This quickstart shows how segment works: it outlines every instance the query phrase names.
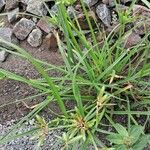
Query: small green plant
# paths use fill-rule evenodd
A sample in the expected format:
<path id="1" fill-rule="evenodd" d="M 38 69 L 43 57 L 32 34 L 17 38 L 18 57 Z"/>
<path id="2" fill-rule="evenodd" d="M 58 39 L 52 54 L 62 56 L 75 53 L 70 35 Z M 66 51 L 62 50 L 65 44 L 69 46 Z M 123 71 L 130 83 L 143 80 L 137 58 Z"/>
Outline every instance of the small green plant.
<path id="1" fill-rule="evenodd" d="M 34 139 L 38 140 L 37 148 L 38 148 L 43 145 L 46 139 L 46 135 L 47 136 L 49 132 L 48 123 L 45 123 L 47 122 L 43 119 L 45 118 L 43 118 L 38 115 L 36 115 L 36 120 L 35 125 L 38 129 L 37 133 L 34 133 L 34 137 L 33 135 L 32 140 Z"/>
<path id="2" fill-rule="evenodd" d="M 132 12 L 124 11 L 122 11 L 118 13 L 119 17 L 119 19 L 120 23 L 124 25 L 133 21 L 134 19 L 131 15 L 130 13 Z"/>
<path id="3" fill-rule="evenodd" d="M 146 135 L 142 134 L 144 133 L 143 131 L 143 127 L 142 127 L 138 125 L 131 126 L 131 127 L 128 132 L 126 129 L 126 128 L 119 124 L 115 124 L 114 126 L 118 133 L 113 133 L 107 136 L 107 139 L 113 144 L 115 144 L 114 147 L 116 150 L 143 150 L 144 148 L 148 143 L 150 139 L 150 135 Z"/>

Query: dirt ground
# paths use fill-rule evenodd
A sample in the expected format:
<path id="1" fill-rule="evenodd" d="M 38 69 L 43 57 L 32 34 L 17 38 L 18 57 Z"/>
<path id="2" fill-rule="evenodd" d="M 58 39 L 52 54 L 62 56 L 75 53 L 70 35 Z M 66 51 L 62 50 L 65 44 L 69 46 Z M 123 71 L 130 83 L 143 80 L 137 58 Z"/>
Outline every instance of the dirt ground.
<path id="1" fill-rule="evenodd" d="M 10 103 L 20 99 L 34 95 L 38 93 L 38 91 L 27 85 L 16 81 L 10 80 L 3 80 L 1 81 L 0 82 L 0 106 L 6 104 L 6 103 Z M 1 63 L 0 64 L 0 68 L 7 70 L 30 79 L 35 79 L 39 77 L 38 73 L 30 63 L 17 56 L 10 54 L 5 62 Z M 60 54 L 56 51 L 51 51 L 45 50 L 41 51 L 40 48 L 31 48 L 28 43 L 24 42 L 23 42 L 21 43 L 20 44 L 22 48 L 23 48 L 34 56 L 34 57 L 49 63 L 57 65 L 61 65 L 63 63 Z M 29 110 L 26 106 L 22 104 L 16 105 L 17 104 L 13 104 L 0 108 L 0 123 L 3 124 L 7 121 L 14 119 L 16 120 L 26 114 Z M 28 103 L 29 107 L 37 103 L 38 102 L 43 100 L 43 96 L 39 96 Z M 52 72 L 51 71 L 52 75 L 56 76 L 57 74 L 56 72 Z"/>

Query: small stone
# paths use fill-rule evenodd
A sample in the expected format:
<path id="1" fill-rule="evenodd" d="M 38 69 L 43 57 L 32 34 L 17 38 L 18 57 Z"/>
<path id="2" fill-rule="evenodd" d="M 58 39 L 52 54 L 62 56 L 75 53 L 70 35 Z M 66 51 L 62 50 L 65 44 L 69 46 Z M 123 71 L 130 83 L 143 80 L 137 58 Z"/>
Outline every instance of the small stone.
<path id="1" fill-rule="evenodd" d="M 6 41 L 11 42 L 12 34 L 12 30 L 9 28 L 0 28 L 0 38 L 1 38 Z"/>
<path id="2" fill-rule="evenodd" d="M 43 1 L 39 0 L 29 0 L 27 7 L 27 12 L 31 13 L 38 16 L 45 16 L 47 13 L 47 9 L 44 4 Z"/>
<path id="3" fill-rule="evenodd" d="M 6 59 L 8 55 L 8 53 L 4 50 L 0 50 L 0 62 L 4 62 Z"/>
<path id="4" fill-rule="evenodd" d="M 30 33 L 28 38 L 27 41 L 32 47 L 37 47 L 41 45 L 42 41 L 42 31 L 41 30 L 37 28 L 38 29 L 35 29 Z"/>
<path id="5" fill-rule="evenodd" d="M 108 9 L 106 4 L 101 4 L 97 6 L 96 11 L 96 12 L 98 16 L 104 24 L 105 25 L 108 27 L 110 26 L 111 22 L 111 14 L 109 9 Z"/>
<path id="6" fill-rule="evenodd" d="M 84 4 L 89 7 L 91 7 L 95 5 L 98 1 L 99 0 L 83 0 Z"/>
<path id="7" fill-rule="evenodd" d="M 0 0 L 0 10 L 1 12 L 4 7 L 5 5 L 5 0 Z"/>
<path id="8" fill-rule="evenodd" d="M 41 50 L 47 50 L 54 49 L 54 51 L 57 47 L 58 46 L 56 37 L 55 36 L 53 33 L 49 33 L 45 38 L 43 41 L 41 48 Z"/>
<path id="9" fill-rule="evenodd" d="M 17 42 L 16 39 L 13 35 L 12 29 L 8 28 L 0 28 L 0 38 L 8 42 L 12 43 L 17 44 L 18 40 Z M 8 56 L 8 53 L 4 50 L 0 50 L 0 62 L 1 62 L 5 61 L 7 56 Z M 13 50 L 13 48 L 9 46 L 8 45 L 1 42 L 0 45 L 1 47 L 5 47 L 4 48 Z"/>
<path id="10" fill-rule="evenodd" d="M 19 8 L 17 8 L 9 12 L 7 16 L 8 18 L 8 22 L 10 23 L 16 20 L 19 12 Z"/>
<path id="11" fill-rule="evenodd" d="M 52 32 L 55 28 L 56 27 L 49 22 L 47 17 L 44 17 L 42 18 L 38 21 L 37 26 L 38 27 L 46 33 L 48 33 Z"/>
<path id="12" fill-rule="evenodd" d="M 141 37 L 137 34 L 134 32 L 132 32 L 126 36 L 125 39 L 124 47 L 126 48 L 130 48 L 136 45 L 141 41 Z"/>
<path id="13" fill-rule="evenodd" d="M 35 23 L 31 20 L 24 18 L 23 18 L 17 23 L 16 24 L 13 29 L 13 31 L 15 35 L 19 40 L 23 40 L 27 38 L 27 37 L 34 27 L 35 25 Z"/>
<path id="14" fill-rule="evenodd" d="M 0 38 L 8 42 L 13 42 L 13 38 L 14 38 L 12 30 L 13 29 L 7 28 L 3 27 L 5 28 L 0 28 Z M 0 46 L 7 47 L 9 47 L 5 45 L 7 44 L 0 43 Z"/>
<path id="15" fill-rule="evenodd" d="M 18 7 L 18 0 L 6 0 L 5 10 L 6 8 L 6 10 L 10 10 L 14 9 Z"/>

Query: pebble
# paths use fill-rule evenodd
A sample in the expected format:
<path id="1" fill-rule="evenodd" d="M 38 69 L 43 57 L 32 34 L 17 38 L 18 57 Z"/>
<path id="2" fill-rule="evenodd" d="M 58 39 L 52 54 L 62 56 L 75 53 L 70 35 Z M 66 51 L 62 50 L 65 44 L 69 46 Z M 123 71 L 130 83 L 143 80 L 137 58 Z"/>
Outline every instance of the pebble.
<path id="1" fill-rule="evenodd" d="M 37 27 L 38 27 L 46 33 L 49 33 L 53 31 L 55 27 L 54 28 L 54 24 L 53 26 L 49 21 L 48 23 L 48 18 L 46 17 L 41 18 L 38 22 L 37 25 Z"/>
<path id="2" fill-rule="evenodd" d="M 13 32 L 12 29 L 7 27 L 2 27 L 4 28 L 0 28 L 0 38 L 1 38 L 6 41 L 12 43 L 17 44 L 18 42 L 14 35 L 13 36 Z M 0 43 L 1 46 L 6 48 L 10 48 L 11 47 L 3 43 Z"/>
<path id="3" fill-rule="evenodd" d="M 110 11 L 107 6 L 106 4 L 101 4 L 97 6 L 96 11 L 96 12 L 98 16 L 104 24 L 105 26 L 109 27 L 111 24 L 111 15 Z"/>
<path id="4" fill-rule="evenodd" d="M 1 37 L 4 41 L 5 40 L 9 42 L 12 42 L 12 29 L 3 27 L 4 28 L 0 28 L 0 39 Z M 1 45 L 2 47 L 2 44 Z"/>
<path id="5" fill-rule="evenodd" d="M 18 41 L 14 36 L 12 30 L 13 29 L 7 28 L 3 27 L 5 28 L 0 28 L 0 38 L 1 38 L 6 41 L 12 43 L 17 44 L 18 42 Z M 6 59 L 8 55 L 8 53 L 4 50 L 0 50 L 0 62 L 4 62 Z M 10 49 L 12 50 L 14 49 L 6 44 L 2 43 L 0 43 L 0 46 L 6 48 L 6 49 Z"/>
<path id="6" fill-rule="evenodd" d="M 17 8 L 9 12 L 7 16 L 8 18 L 8 22 L 10 23 L 16 20 L 19 12 L 19 8 Z"/>
<path id="7" fill-rule="evenodd" d="M 37 47 L 41 45 L 42 41 L 42 31 L 41 30 L 37 28 L 38 29 L 34 29 L 29 35 L 27 41 L 32 47 Z"/>
<path id="8" fill-rule="evenodd" d="M 6 9 L 7 10 L 11 10 L 17 8 L 19 3 L 18 4 L 18 0 L 6 0 L 5 10 Z"/>
<path id="9" fill-rule="evenodd" d="M 8 53 L 4 50 L 0 50 L 0 62 L 4 62 L 6 59 L 8 55 Z"/>
<path id="10" fill-rule="evenodd" d="M 13 29 L 13 32 L 15 35 L 19 40 L 23 40 L 27 38 L 27 37 L 30 33 L 34 27 L 35 25 L 35 23 L 31 20 L 24 18 L 23 18 L 17 23 L 16 23 Z"/>
<path id="11" fill-rule="evenodd" d="M 13 140 L 5 144 L 0 145 L 0 150 L 37 150 L 37 145 L 38 141 L 36 139 L 34 140 L 30 139 L 32 138 L 32 135 L 27 135 L 29 136 L 24 136 L 20 138 L 16 139 Z M 56 135 L 57 135 L 61 136 L 62 132 L 63 131 L 57 130 L 53 131 L 49 131 L 48 136 L 47 134 L 46 139 L 43 146 L 39 149 L 45 150 L 49 150 L 52 147 L 57 150 L 61 149 L 61 144 L 56 137 Z M 6 123 L 2 124 L 0 124 L 0 129 L 3 129 L 1 130 L 0 138 L 4 135 L 9 132 L 12 127 L 14 126 L 16 121 L 7 121 Z M 32 130 L 34 127 L 34 125 L 29 123 L 21 127 L 17 128 L 17 132 L 15 133 L 23 133 Z"/>
<path id="12" fill-rule="evenodd" d="M 0 0 L 0 10 L 1 12 L 4 7 L 5 5 L 5 0 Z"/>
<path id="13" fill-rule="evenodd" d="M 27 13 L 28 12 L 38 16 L 45 16 L 47 13 L 47 9 L 43 3 L 43 1 L 39 0 L 29 0 L 27 7 L 26 11 L 27 9 Z"/>

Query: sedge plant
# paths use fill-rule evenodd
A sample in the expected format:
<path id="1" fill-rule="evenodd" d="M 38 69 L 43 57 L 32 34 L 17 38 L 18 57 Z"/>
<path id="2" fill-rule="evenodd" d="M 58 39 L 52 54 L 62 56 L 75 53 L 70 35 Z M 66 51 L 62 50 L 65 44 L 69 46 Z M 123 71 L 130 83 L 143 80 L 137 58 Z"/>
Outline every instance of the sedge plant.
<path id="1" fill-rule="evenodd" d="M 141 141 L 141 150 L 149 143 L 150 137 L 144 132 L 149 121 L 150 111 L 149 103 L 150 93 L 150 83 L 144 80 L 149 77 L 150 71 L 149 57 L 148 56 L 150 46 L 148 38 L 150 33 L 146 33 L 145 35 L 137 45 L 127 49 L 123 45 L 125 36 L 130 33 L 132 29 L 126 33 L 121 29 L 125 28 L 125 24 L 130 22 L 134 19 L 128 18 L 128 14 L 122 14 L 119 15 L 121 20 L 117 28 L 121 34 L 116 34 L 115 27 L 109 35 L 105 35 L 100 43 L 97 41 L 97 33 L 99 34 L 103 32 L 98 26 L 96 28 L 98 32 L 96 33 L 88 14 L 89 8 L 84 5 L 84 1 L 80 0 L 83 12 L 88 24 L 92 41 L 89 41 L 82 31 L 77 17 L 74 13 L 74 20 L 71 20 L 66 8 L 69 5 L 74 3 L 76 1 L 62 1 L 57 1 L 56 4 L 58 8 L 58 14 L 52 16 L 48 19 L 55 22 L 63 33 L 64 34 L 65 42 L 64 42 L 56 31 L 54 33 L 57 40 L 59 51 L 64 61 L 63 66 L 56 66 L 34 58 L 24 50 L 18 46 L 0 39 L 0 44 L 1 42 L 12 47 L 17 51 L 12 51 L 3 47 L 0 49 L 4 49 L 8 52 L 24 59 L 32 63 L 42 77 L 35 80 L 25 78 L 3 69 L 0 69 L 0 80 L 9 79 L 19 81 L 27 84 L 39 90 L 38 95 L 46 94 L 45 100 L 35 106 L 31 112 L 20 120 L 7 134 L 0 137 L 0 145 L 16 138 L 27 135 L 31 135 L 39 140 L 38 147 L 43 144 L 49 131 L 61 129 L 63 136 L 57 135 L 58 141 L 62 141 L 62 149 L 87 149 L 91 144 L 94 149 L 110 150 L 118 148 L 119 150 L 131 149 L 135 150 Z M 41 111 L 47 107 L 52 102 L 56 102 L 61 112 L 61 113 L 54 112 L 54 120 L 45 121 L 45 119 L 39 116 Z M 22 126 L 32 118 L 37 118 L 36 127 L 29 131 L 19 134 L 15 134 L 18 127 Z M 52 77 L 48 74 L 48 70 L 56 70 L 62 73 L 62 77 Z M 122 116 L 126 121 L 123 127 L 120 121 L 113 119 L 117 116 Z M 74 104 L 74 108 L 68 109 L 64 103 L 68 100 Z M 144 122 L 143 127 L 140 126 L 138 118 L 144 115 Z M 104 139 L 110 141 L 110 142 L 107 146 L 100 137 L 100 135 L 105 135 Z M 36 95 L 19 101 L 20 102 L 36 97 Z M 139 106 L 143 108 L 142 112 L 138 110 Z M 15 103 L 4 104 L 11 106 Z M 109 131 L 110 127 L 116 130 Z M 98 24 L 93 17 L 96 25 Z M 76 38 L 74 35 L 76 32 Z M 120 17 L 124 15 L 125 17 Z"/>

